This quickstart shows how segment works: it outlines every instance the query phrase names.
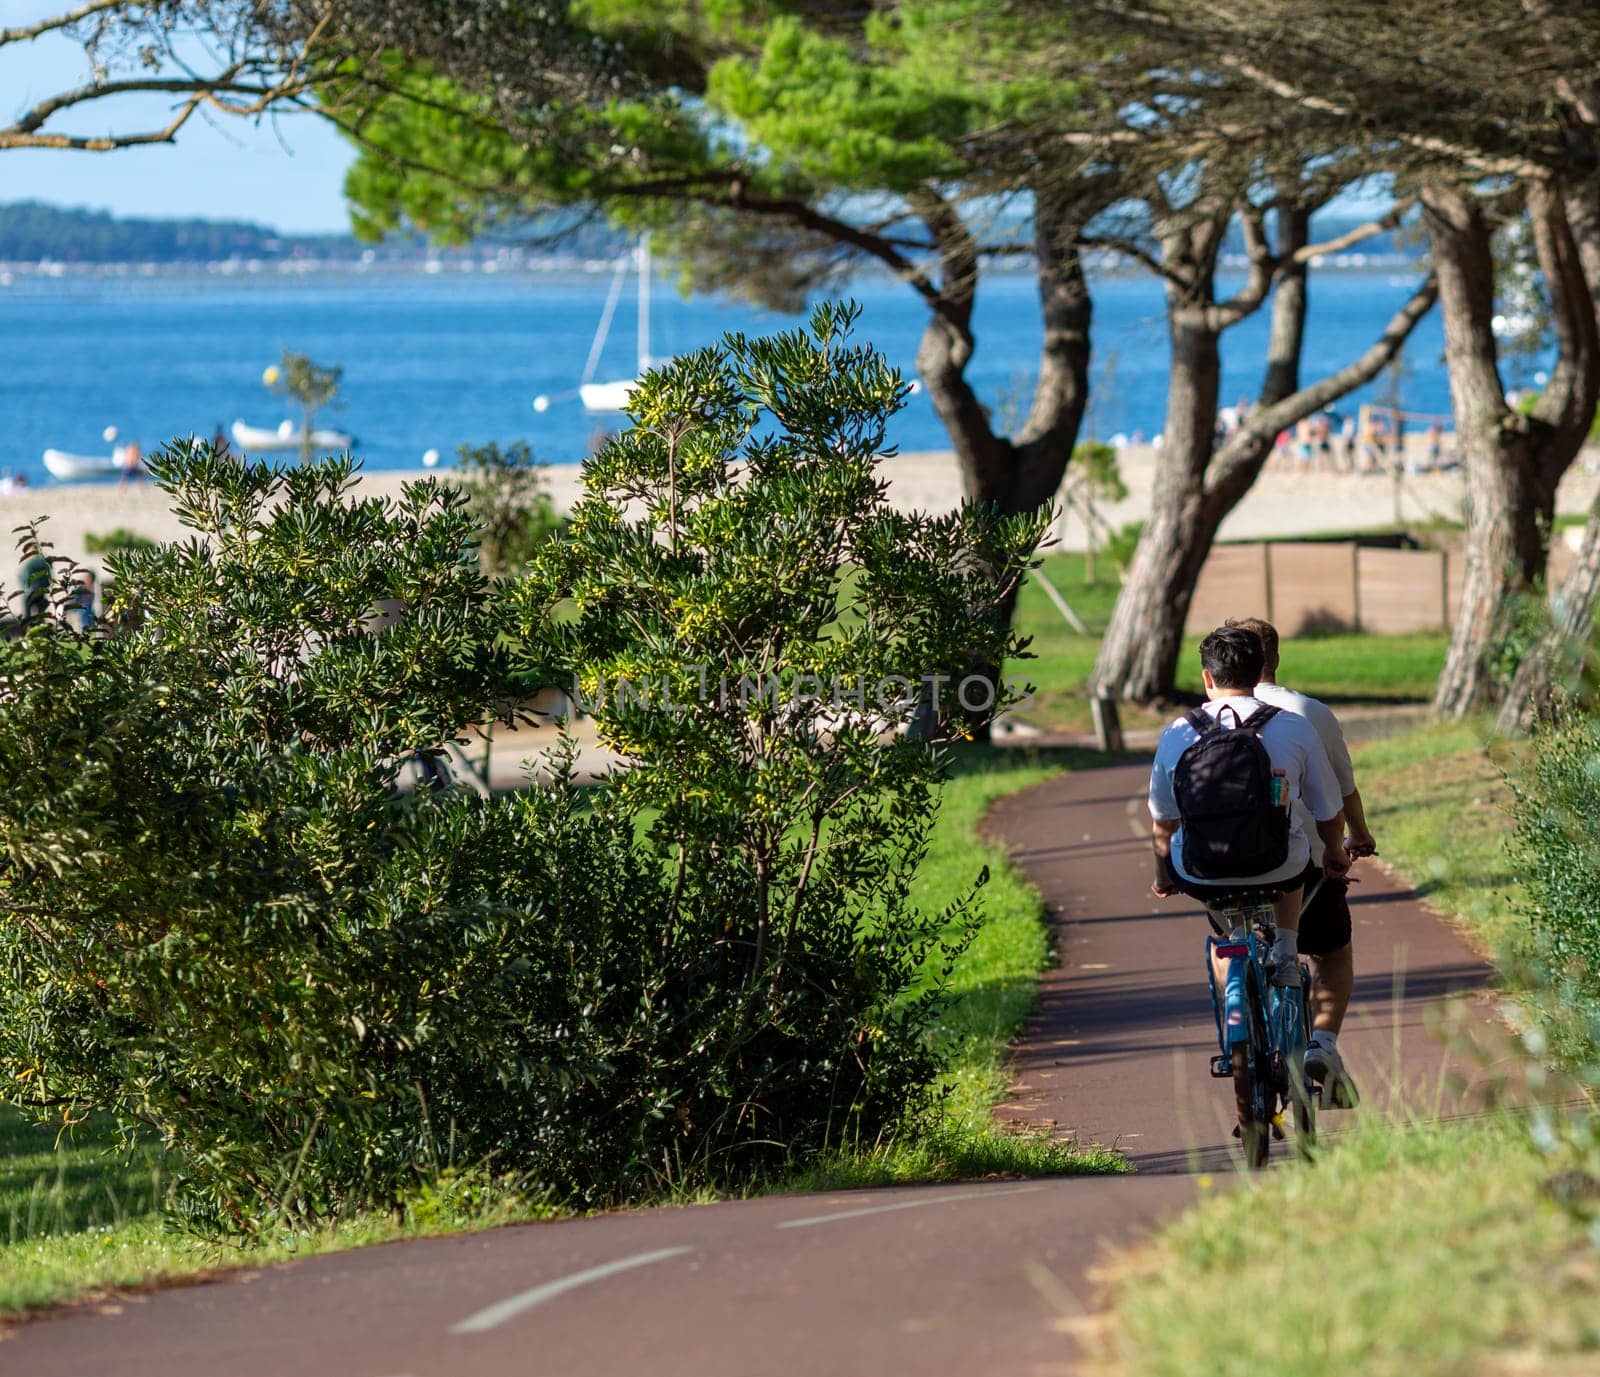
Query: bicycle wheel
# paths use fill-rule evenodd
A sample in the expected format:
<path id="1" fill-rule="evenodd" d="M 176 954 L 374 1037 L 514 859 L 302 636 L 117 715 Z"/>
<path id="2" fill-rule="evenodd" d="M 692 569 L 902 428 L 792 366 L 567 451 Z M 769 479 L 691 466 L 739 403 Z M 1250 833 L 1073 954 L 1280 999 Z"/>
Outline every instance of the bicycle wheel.
<path id="1" fill-rule="evenodd" d="M 1251 1170 L 1259 1170 L 1267 1165 L 1270 1149 L 1272 1114 L 1276 1097 L 1271 1081 L 1271 1064 L 1269 1046 L 1258 992 L 1251 981 L 1246 992 L 1250 1036 L 1247 1042 L 1233 1045 L 1232 1066 L 1239 1134 L 1246 1167 Z"/>

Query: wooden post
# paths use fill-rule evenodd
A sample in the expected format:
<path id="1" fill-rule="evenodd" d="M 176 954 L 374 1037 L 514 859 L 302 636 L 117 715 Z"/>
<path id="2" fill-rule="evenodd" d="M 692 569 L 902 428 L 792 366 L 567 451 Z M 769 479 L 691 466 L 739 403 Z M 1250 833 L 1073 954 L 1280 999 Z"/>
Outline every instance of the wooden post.
<path id="1" fill-rule="evenodd" d="M 1124 750 L 1124 740 L 1120 722 L 1117 701 L 1109 696 L 1096 696 L 1091 699 L 1091 708 L 1097 745 L 1102 752 L 1119 753 Z"/>
<path id="2" fill-rule="evenodd" d="M 1360 565 L 1361 547 L 1357 543 L 1352 550 L 1352 624 L 1352 629 L 1358 633 L 1362 631 L 1362 605 L 1361 600 Z"/>

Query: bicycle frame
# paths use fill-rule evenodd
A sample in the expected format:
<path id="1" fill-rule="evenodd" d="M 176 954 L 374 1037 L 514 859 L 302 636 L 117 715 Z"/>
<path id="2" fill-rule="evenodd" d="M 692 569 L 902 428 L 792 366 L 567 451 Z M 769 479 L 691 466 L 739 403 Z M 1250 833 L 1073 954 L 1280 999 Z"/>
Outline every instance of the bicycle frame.
<path id="1" fill-rule="evenodd" d="M 1210 1066 L 1214 1077 L 1232 1077 L 1234 1048 L 1251 1043 L 1252 1005 L 1261 1012 L 1269 1064 L 1255 1069 L 1269 1095 L 1265 1109 L 1276 1136 L 1281 1136 L 1281 1106 L 1298 1105 L 1308 1120 L 1313 1088 L 1303 1080 L 1302 1064 L 1309 1033 L 1310 972 L 1302 965 L 1300 986 L 1278 986 L 1271 982 L 1267 958 L 1277 935 L 1271 905 L 1251 904 L 1207 910 L 1213 925 L 1229 936 L 1207 935 L 1206 963 L 1219 1049 Z M 1222 985 L 1218 989 L 1217 964 L 1226 962 Z"/>
<path id="2" fill-rule="evenodd" d="M 1261 944 L 1255 934 L 1259 924 L 1272 932 L 1272 911 L 1269 907 L 1246 910 L 1224 910 L 1216 916 L 1223 923 L 1238 917 L 1231 929 L 1244 928 L 1243 937 L 1220 937 L 1213 934 L 1205 939 L 1205 978 L 1211 989 L 1211 1013 L 1216 1021 L 1216 1042 L 1223 1053 L 1232 1051 L 1234 1044 L 1250 1042 L 1250 1019 L 1246 1002 L 1246 984 L 1251 981 L 1262 996 L 1262 1008 L 1266 1008 L 1266 966 L 1261 959 Z M 1216 959 L 1227 960 L 1227 972 L 1219 999 L 1216 985 Z"/>

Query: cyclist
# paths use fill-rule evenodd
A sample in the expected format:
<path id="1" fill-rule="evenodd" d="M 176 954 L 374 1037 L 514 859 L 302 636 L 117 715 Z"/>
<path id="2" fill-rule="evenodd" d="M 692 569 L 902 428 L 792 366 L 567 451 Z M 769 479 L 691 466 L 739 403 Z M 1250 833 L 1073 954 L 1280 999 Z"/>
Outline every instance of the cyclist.
<path id="1" fill-rule="evenodd" d="M 1307 1071 L 1324 1085 L 1327 1107 L 1353 1107 L 1359 1098 L 1336 1045 L 1353 989 L 1352 921 L 1348 901 L 1348 882 L 1343 876 L 1322 876 L 1320 836 L 1311 836 L 1311 858 L 1302 880 L 1307 899 L 1302 906 L 1298 949 L 1317 963 L 1313 997 L 1313 1030 L 1307 1054 Z M 1322 702 L 1279 685 L 1275 680 L 1279 665 L 1279 636 L 1272 624 L 1260 618 L 1230 619 L 1225 625 L 1249 631 L 1260 639 L 1263 649 L 1262 679 L 1253 697 L 1310 722 L 1321 742 L 1338 783 L 1347 831 L 1346 848 L 1352 856 L 1373 855 L 1377 847 L 1368 826 L 1344 734 L 1334 713 Z M 1302 804 L 1295 805 L 1303 825 L 1308 819 Z"/>
<path id="2" fill-rule="evenodd" d="M 1225 626 L 1207 636 L 1199 649 L 1207 703 L 1165 728 L 1157 748 L 1149 790 L 1156 874 L 1153 891 L 1162 898 L 1181 892 L 1205 902 L 1208 894 L 1246 889 L 1278 891 L 1273 913 L 1278 936 L 1272 953 L 1275 984 L 1299 984 L 1298 937 L 1302 888 L 1312 852 L 1302 819 L 1307 815 L 1323 845 L 1323 867 L 1329 875 L 1344 875 L 1351 864 L 1344 845 L 1344 819 L 1335 776 L 1314 729 L 1304 718 L 1276 709 L 1253 696 L 1263 674 L 1264 648 L 1256 633 Z M 1253 734 L 1270 763 L 1276 796 L 1252 814 L 1242 813 L 1238 801 L 1254 788 L 1254 746 L 1244 739 L 1223 744 L 1247 748 L 1234 754 L 1236 778 L 1220 780 L 1206 774 L 1193 747 L 1217 731 Z M 1289 807 L 1297 799 L 1305 804 L 1304 815 Z"/>

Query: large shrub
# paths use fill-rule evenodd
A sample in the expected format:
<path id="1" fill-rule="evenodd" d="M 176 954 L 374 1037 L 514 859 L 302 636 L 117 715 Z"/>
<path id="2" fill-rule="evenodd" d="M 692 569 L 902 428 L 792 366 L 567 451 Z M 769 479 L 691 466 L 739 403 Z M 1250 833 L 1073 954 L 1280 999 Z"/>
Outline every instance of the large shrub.
<path id="1" fill-rule="evenodd" d="M 905 1108 L 934 1070 L 924 1031 L 942 996 L 939 974 L 970 933 L 971 909 L 924 914 L 907 901 L 934 820 L 942 761 L 933 742 L 905 731 L 935 684 L 946 729 L 965 732 L 990 710 L 990 680 L 972 670 L 1018 653 L 1003 611 L 1041 533 L 1042 519 L 1001 519 L 973 508 L 936 518 L 893 511 L 877 468 L 887 425 L 907 388 L 875 352 L 851 345 L 852 308 L 821 306 L 809 329 L 755 341 L 737 336 L 648 377 L 629 403 L 634 426 L 589 462 L 566 540 L 543 546 L 512 596 L 525 644 L 541 648 L 540 672 L 571 677 L 606 742 L 628 759 L 607 785 L 642 820 L 669 873 L 670 894 L 654 942 L 662 961 L 682 966 L 682 997 L 702 1000 L 707 1059 L 678 1111 L 693 1156 L 765 1141 L 791 1152 L 833 1135 L 875 1132 Z"/>
<path id="2" fill-rule="evenodd" d="M 1514 867 L 1525 890 L 1533 940 L 1515 970 L 1523 997 L 1515 1013 L 1522 1037 L 1522 1055 L 1510 1058 L 1512 1074 L 1520 1076 L 1535 1105 L 1527 1118 L 1531 1138 L 1555 1168 L 1546 1189 L 1588 1224 L 1592 1240 L 1600 1247 L 1600 1046 L 1600 836 L 1595 821 L 1600 815 L 1600 716 L 1573 712 L 1537 734 L 1515 792 L 1516 829 L 1511 850 Z M 1552 1095 L 1548 1068 L 1553 1058 L 1559 1070 L 1560 1094 Z M 1586 1101 L 1571 1092 L 1586 1089 Z"/>
<path id="3" fill-rule="evenodd" d="M 1517 785 L 1515 809 L 1517 823 L 1512 854 L 1528 895 L 1528 910 L 1540 958 L 1554 970 L 1575 979 L 1588 997 L 1600 1005 L 1600 834 L 1594 822 L 1600 815 L 1600 716 L 1576 713 L 1535 738 L 1526 771 Z"/>
<path id="4" fill-rule="evenodd" d="M 181 448 L 151 462 L 195 538 L 114 557 L 117 634 L 78 634 L 57 614 L 0 647 L 0 765 L 10 782 L 0 814 L 0 945 L 7 975 L 0 993 L 0 1066 L 11 1094 L 68 1122 L 97 1107 L 152 1127 L 180 1154 L 184 1203 L 202 1223 L 245 1225 L 263 1212 L 312 1215 L 393 1186 L 393 1163 L 416 1158 L 421 1103 L 402 1103 L 389 1079 L 440 1035 L 439 1004 L 451 997 L 465 906 L 483 902 L 437 865 L 440 834 L 471 828 L 463 800 L 401 797 L 394 788 L 399 764 L 485 717 L 501 679 L 484 581 L 460 554 L 472 528 L 459 495 L 432 483 L 412 484 L 395 503 L 351 498 L 348 460 L 279 472 L 231 456 Z"/>
<path id="5" fill-rule="evenodd" d="M 846 315 L 822 311 L 814 334 L 730 343 L 653 375 L 637 394 L 634 429 L 592 461 L 570 539 L 544 545 L 521 584 L 488 584 L 471 554 L 475 519 L 457 490 L 416 482 L 394 502 L 361 498 L 348 461 L 281 471 L 182 445 L 151 463 L 194 535 L 187 541 L 116 555 L 115 633 L 72 631 L 62 581 L 53 612 L 0 646 L 0 967 L 0 1087 L 40 1116 L 68 1123 L 97 1108 L 161 1136 L 178 1160 L 174 1207 L 196 1229 L 247 1233 L 392 1201 L 445 1161 L 481 1162 L 568 1201 L 613 1202 L 667 1179 L 723 1177 L 830 1139 L 877 1133 L 916 1105 L 933 1065 L 925 1035 L 946 963 L 973 925 L 970 902 L 933 915 L 912 908 L 906 891 L 934 819 L 940 762 L 933 744 L 895 735 L 914 710 L 916 677 L 987 661 L 1014 647 L 997 614 L 1039 531 L 972 512 L 935 519 L 891 513 L 872 465 L 904 388 L 877 357 L 845 344 Z M 584 789 L 565 771 L 510 798 L 403 790 L 401 764 L 500 710 L 501 686 L 570 677 L 592 694 L 626 676 L 671 695 L 615 694 L 597 709 L 603 735 L 628 753 L 632 768 Z M 697 693 L 702 670 L 757 676 L 770 693 Z M 866 680 L 868 699 L 834 704 L 828 685 Z M 896 675 L 906 681 L 879 707 L 873 688 Z"/>

